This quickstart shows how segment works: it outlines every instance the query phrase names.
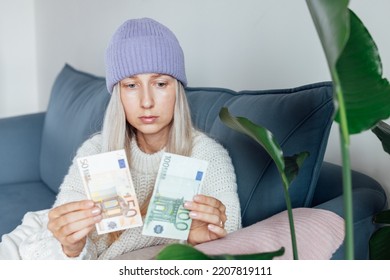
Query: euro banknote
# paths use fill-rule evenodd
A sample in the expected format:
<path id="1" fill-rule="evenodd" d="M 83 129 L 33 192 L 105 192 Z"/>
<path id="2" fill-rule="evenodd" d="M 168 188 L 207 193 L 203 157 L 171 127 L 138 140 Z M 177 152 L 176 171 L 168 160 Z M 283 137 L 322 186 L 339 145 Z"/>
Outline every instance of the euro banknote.
<path id="1" fill-rule="evenodd" d="M 96 224 L 97 233 L 100 234 L 141 226 L 143 224 L 138 202 L 136 195 L 127 160 L 125 150 L 116 150 L 118 151 L 107 152 L 85 157 L 81 157 L 77 159 L 78 166 L 88 199 L 93 200 L 98 207 L 100 207 L 103 218 L 100 222 Z"/>
<path id="2" fill-rule="evenodd" d="M 189 215 L 189 211 L 184 208 L 184 202 L 192 200 L 194 196 L 201 191 L 201 185 L 205 177 L 208 162 L 203 160 L 183 156 L 170 153 L 164 153 L 161 161 L 152 196 L 148 208 L 144 223 L 142 234 L 150 236 L 155 236 L 183 240 L 187 240 L 192 221 Z"/>

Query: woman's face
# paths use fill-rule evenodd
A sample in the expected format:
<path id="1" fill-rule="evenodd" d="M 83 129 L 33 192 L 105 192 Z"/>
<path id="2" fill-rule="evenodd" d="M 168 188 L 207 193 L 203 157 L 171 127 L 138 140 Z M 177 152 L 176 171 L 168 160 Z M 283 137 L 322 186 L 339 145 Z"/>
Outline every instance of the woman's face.
<path id="1" fill-rule="evenodd" d="M 168 75 L 156 74 L 139 74 L 120 81 L 121 100 L 124 108 L 127 121 L 137 130 L 137 137 L 151 138 L 166 142 L 171 123 L 173 119 L 174 109 L 176 97 L 176 80 L 172 77 Z"/>

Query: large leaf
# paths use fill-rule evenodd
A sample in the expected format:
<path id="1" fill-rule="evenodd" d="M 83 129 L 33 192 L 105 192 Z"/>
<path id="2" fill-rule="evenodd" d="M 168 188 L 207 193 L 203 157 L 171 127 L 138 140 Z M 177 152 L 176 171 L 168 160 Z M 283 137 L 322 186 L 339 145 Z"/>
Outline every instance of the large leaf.
<path id="1" fill-rule="evenodd" d="M 378 123 L 377 126 L 372 129 L 373 133 L 376 134 L 376 135 L 382 143 L 383 148 L 386 152 L 390 154 L 390 125 L 382 121 Z"/>
<path id="2" fill-rule="evenodd" d="M 293 218 L 291 202 L 288 190 L 291 183 L 297 175 L 300 168 L 306 158 L 310 154 L 307 152 L 302 152 L 291 157 L 284 157 L 283 152 L 273 135 L 269 130 L 259 125 L 255 124 L 249 120 L 243 117 L 235 117 L 230 114 L 227 108 L 223 107 L 220 111 L 219 115 L 221 120 L 229 127 L 250 137 L 262 146 L 274 161 L 277 167 L 282 179 L 289 221 L 294 260 L 298 259 L 298 255 Z"/>
<path id="3" fill-rule="evenodd" d="M 285 250 L 283 246 L 282 248 L 276 251 L 259 253 L 255 254 L 232 255 L 226 255 L 228 254 L 222 255 L 216 255 L 210 257 L 215 260 L 271 260 L 276 257 L 284 255 Z"/>
<path id="4" fill-rule="evenodd" d="M 329 68 L 333 68 L 345 46 L 349 36 L 349 14 L 347 10 L 349 2 L 348 0 L 306 0 L 307 4 L 317 31 L 321 41 L 328 64 Z"/>
<path id="5" fill-rule="evenodd" d="M 159 253 L 156 257 L 159 260 L 211 260 L 212 258 L 200 251 L 188 245 L 182 244 L 172 244 L 167 246 L 162 250 Z"/>
<path id="6" fill-rule="evenodd" d="M 181 244 L 171 244 L 166 247 L 155 257 L 159 260 L 271 260 L 275 257 L 283 255 L 284 251 L 283 247 L 277 251 L 260 253 L 254 254 L 232 255 L 225 254 L 223 255 L 215 255 L 211 256 L 207 255 L 193 247 L 189 245 Z"/>
<path id="7" fill-rule="evenodd" d="M 382 227 L 373 234 L 370 239 L 369 244 L 369 256 L 371 260 L 390 260 L 390 227 Z"/>
<path id="8" fill-rule="evenodd" d="M 352 188 L 349 154 L 349 135 L 370 129 L 380 121 L 390 116 L 390 87 L 388 81 L 382 77 L 382 70 L 381 63 L 377 48 L 371 36 L 363 24 L 353 12 L 348 10 L 348 0 L 306 0 L 308 6 L 322 44 L 334 85 L 334 100 L 337 110 L 335 119 L 340 125 L 340 138 L 342 159 L 343 181 L 343 189 L 346 239 L 345 237 L 346 259 L 354 259 Z"/>
<path id="9" fill-rule="evenodd" d="M 350 10 L 350 36 L 344 49 L 336 64 L 336 68 L 342 91 L 347 115 L 349 134 L 355 134 L 370 129 L 376 125 L 381 119 L 387 119 L 390 115 L 390 86 L 388 80 L 382 77 L 382 65 L 377 47 L 371 36 L 359 18 Z"/>
<path id="10" fill-rule="evenodd" d="M 337 104 L 337 108 L 345 108 L 345 115 L 340 115 L 340 110 L 337 110 L 336 121 L 340 122 L 345 121 L 348 128 L 349 134 L 355 134 L 372 128 L 377 122 L 390 116 L 390 88 L 389 83 L 386 79 L 382 78 L 382 67 L 377 47 L 371 36 L 363 24 L 355 14 L 347 8 L 349 0 L 306 0 L 321 41 L 328 63 L 335 89 L 335 101 Z M 346 121 L 342 119 L 346 117 Z"/>

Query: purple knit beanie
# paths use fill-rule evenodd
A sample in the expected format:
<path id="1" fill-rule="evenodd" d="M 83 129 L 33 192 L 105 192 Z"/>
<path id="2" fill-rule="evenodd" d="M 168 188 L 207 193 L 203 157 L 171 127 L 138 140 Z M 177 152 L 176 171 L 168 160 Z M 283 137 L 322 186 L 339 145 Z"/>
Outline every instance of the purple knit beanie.
<path id="1" fill-rule="evenodd" d="M 172 76 L 178 80 L 186 87 L 187 83 L 184 61 L 184 54 L 176 37 L 167 27 L 150 18 L 143 18 L 141 19 L 134 19 L 128 20 L 121 25 L 113 35 L 106 51 L 105 61 L 106 65 L 106 83 L 109 93 L 112 93 L 113 88 L 116 83 L 125 78 L 133 75 L 145 73 L 153 73 L 166 74 Z"/>

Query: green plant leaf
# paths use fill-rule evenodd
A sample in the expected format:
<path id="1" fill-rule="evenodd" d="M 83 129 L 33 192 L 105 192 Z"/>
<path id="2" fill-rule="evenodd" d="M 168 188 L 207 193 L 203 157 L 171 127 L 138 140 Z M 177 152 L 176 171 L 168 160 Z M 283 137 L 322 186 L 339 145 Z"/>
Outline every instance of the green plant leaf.
<path id="1" fill-rule="evenodd" d="M 390 210 L 385 210 L 381 212 L 380 212 L 375 215 L 374 216 L 373 222 L 377 224 L 390 224 Z M 390 240 L 389 238 L 389 242 L 390 244 Z"/>
<path id="2" fill-rule="evenodd" d="M 318 34 L 320 38 L 328 64 L 331 70 L 336 63 L 347 42 L 349 35 L 349 14 L 347 9 L 349 2 L 348 0 L 306 0 L 310 12 Z"/>
<path id="3" fill-rule="evenodd" d="M 156 259 L 159 260 L 271 260 L 275 257 L 283 255 L 285 250 L 283 247 L 276 251 L 253 254 L 233 255 L 224 254 L 222 255 L 207 255 L 193 247 L 189 245 L 183 244 L 171 244 L 166 247 L 157 255 Z"/>
<path id="4" fill-rule="evenodd" d="M 335 89 L 335 94 L 334 98 L 338 108 L 345 107 L 345 116 L 349 134 L 356 134 L 372 128 L 381 120 L 388 118 L 390 115 L 390 86 L 388 81 L 382 77 L 382 66 L 377 46 L 368 31 L 358 17 L 348 8 L 348 0 L 306 0 L 321 41 L 332 77 Z M 343 116 L 340 115 L 340 110 L 337 110 L 335 120 L 341 124 Z M 336 94 L 339 89 L 343 94 Z"/>
<path id="5" fill-rule="evenodd" d="M 282 247 L 282 248 L 276 251 L 259 253 L 255 254 L 232 255 L 217 255 L 211 256 L 212 259 L 217 260 L 271 260 L 275 257 L 281 256 L 283 255 L 285 251 L 284 247 Z"/>
<path id="6" fill-rule="evenodd" d="M 374 41 L 362 22 L 351 10 L 350 13 L 350 35 L 346 45 L 336 64 L 336 68 L 340 84 L 342 89 L 348 124 L 349 134 L 355 134 L 370 129 L 376 125 L 380 120 L 387 119 L 390 115 L 390 86 L 388 80 L 382 77 L 382 66 L 378 50 Z M 338 121 L 338 115 L 335 120 Z"/>
<path id="7" fill-rule="evenodd" d="M 172 244 L 167 246 L 162 250 L 161 250 L 157 256 L 156 255 L 157 260 L 211 260 L 212 258 L 200 251 L 191 246 L 183 244 Z"/>
<path id="8" fill-rule="evenodd" d="M 372 130 L 373 132 L 379 139 L 382 143 L 383 148 L 389 155 L 390 153 L 390 125 L 382 121 L 380 121 Z"/>
<path id="9" fill-rule="evenodd" d="M 282 149 L 270 131 L 263 127 L 255 124 L 249 120 L 243 117 L 233 117 L 229 112 L 227 108 L 223 107 L 220 111 L 219 115 L 221 120 L 229 127 L 250 137 L 258 143 L 264 148 L 274 161 L 277 167 L 283 182 L 285 200 L 288 212 L 293 253 L 294 259 L 297 260 L 298 256 L 295 232 L 291 202 L 288 190 L 291 183 L 297 175 L 299 170 L 305 159 L 310 154 L 307 152 L 302 152 L 291 157 L 284 157 Z"/>
<path id="10" fill-rule="evenodd" d="M 291 184 L 298 174 L 299 170 L 301 167 L 305 159 L 309 156 L 309 152 L 301 152 L 301 153 L 294 155 L 290 157 L 284 157 L 285 167 L 284 171 L 288 180 L 289 184 Z"/>
<path id="11" fill-rule="evenodd" d="M 353 248 L 353 223 L 351 174 L 349 154 L 349 135 L 358 133 L 372 128 L 381 120 L 390 117 L 390 87 L 388 81 L 382 77 L 382 66 L 377 48 L 371 36 L 361 21 L 348 7 L 349 0 L 306 0 L 310 12 L 322 44 L 334 85 L 334 100 L 337 109 L 335 119 L 340 125 L 340 139 L 342 159 L 343 179 L 343 187 L 346 239 L 345 237 L 346 253 L 346 259 L 353 259 L 354 255 Z"/>
<path id="12" fill-rule="evenodd" d="M 249 120 L 243 117 L 233 117 L 225 106 L 220 111 L 219 116 L 223 123 L 225 123 L 229 127 L 250 137 L 262 146 L 274 161 L 280 173 L 283 174 L 284 172 L 285 165 L 281 148 L 270 131 L 265 128 L 255 124 Z"/>
<path id="13" fill-rule="evenodd" d="M 382 227 L 373 234 L 370 239 L 369 244 L 369 258 L 372 260 L 390 260 L 390 227 Z"/>

